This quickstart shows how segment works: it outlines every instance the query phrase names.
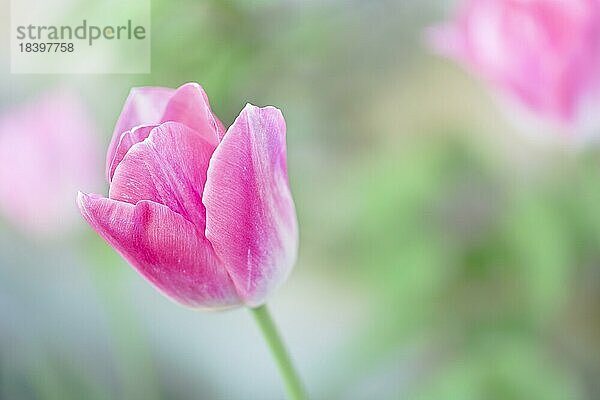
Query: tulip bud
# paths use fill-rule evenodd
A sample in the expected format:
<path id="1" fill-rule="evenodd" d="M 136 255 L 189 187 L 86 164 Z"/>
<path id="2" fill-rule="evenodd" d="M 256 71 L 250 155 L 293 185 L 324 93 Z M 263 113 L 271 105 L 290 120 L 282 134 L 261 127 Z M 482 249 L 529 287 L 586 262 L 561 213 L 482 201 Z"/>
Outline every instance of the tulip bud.
<path id="1" fill-rule="evenodd" d="M 459 61 L 485 80 L 506 98 L 519 105 L 533 116 L 563 131 L 585 135 L 599 131 L 600 125 L 597 110 L 600 105 L 600 1 L 594 0 L 465 0 L 457 11 L 453 21 L 429 31 L 431 44 L 439 52 Z"/>
<path id="2" fill-rule="evenodd" d="M 26 234 L 44 238 L 68 233 L 74 229 L 78 220 L 76 208 L 72 202 L 72 193 L 82 186 L 97 187 L 101 180 L 101 176 L 93 167 L 100 158 L 101 151 L 96 136 L 96 127 L 78 95 L 66 89 L 58 89 L 42 95 L 38 98 L 3 112 L 0 116 L 0 157 L 4 165 L 0 170 L 0 212 L 3 218 Z"/>
<path id="3" fill-rule="evenodd" d="M 118 120 L 108 154 L 106 175 L 110 182 L 109 197 L 79 193 L 78 202 L 83 218 L 143 276 L 165 295 L 186 306 L 216 309 L 244 305 L 254 307 L 264 303 L 267 296 L 285 280 L 295 263 L 298 244 L 297 220 L 288 182 L 286 162 L 285 121 L 277 108 L 247 105 L 226 132 L 218 118 L 211 111 L 206 94 L 198 84 L 186 84 L 176 90 L 160 88 L 139 88 L 132 91 Z"/>

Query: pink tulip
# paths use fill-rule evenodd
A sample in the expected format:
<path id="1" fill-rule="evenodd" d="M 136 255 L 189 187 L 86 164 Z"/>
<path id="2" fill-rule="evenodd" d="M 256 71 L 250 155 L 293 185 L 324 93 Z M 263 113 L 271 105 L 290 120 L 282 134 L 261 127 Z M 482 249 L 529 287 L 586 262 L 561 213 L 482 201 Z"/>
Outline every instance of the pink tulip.
<path id="1" fill-rule="evenodd" d="M 440 52 L 460 61 L 490 83 L 502 93 L 539 117 L 571 132 L 586 129 L 596 129 L 600 126 L 589 126 L 597 114 L 600 106 L 600 0 L 466 0 L 458 10 L 453 21 L 430 32 L 433 45 Z"/>
<path id="2" fill-rule="evenodd" d="M 67 90 L 57 90 L 46 94 L 28 103 L 4 111 L 0 117 L 0 158 L 4 166 L 0 169 L 0 211 L 4 218 L 26 234 L 43 237 L 54 236 L 66 233 L 74 228 L 79 220 L 77 210 L 72 201 L 72 193 L 84 184 L 96 186 L 102 178 L 92 167 L 100 158 L 100 150 L 95 134 L 95 127 L 77 95 Z"/>
<path id="3" fill-rule="evenodd" d="M 261 305 L 269 294 L 285 280 L 296 259 L 298 240 L 296 214 L 288 183 L 286 161 L 285 122 L 280 111 L 272 107 L 261 108 L 248 104 L 227 131 L 211 110 L 205 92 L 198 84 L 188 83 L 175 90 L 160 88 L 140 88 L 132 90 L 117 123 L 107 157 L 106 173 L 110 182 L 109 197 L 79 193 L 78 202 L 82 214 L 89 224 L 141 274 L 166 296 L 186 306 L 206 308 L 225 308 L 244 304 L 252 307 Z"/>

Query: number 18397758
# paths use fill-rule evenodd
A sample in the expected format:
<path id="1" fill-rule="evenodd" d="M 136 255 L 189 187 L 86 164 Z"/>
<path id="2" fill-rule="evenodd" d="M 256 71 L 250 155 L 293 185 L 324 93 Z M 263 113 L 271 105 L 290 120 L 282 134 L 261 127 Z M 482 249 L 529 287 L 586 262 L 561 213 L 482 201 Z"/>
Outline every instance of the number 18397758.
<path id="1" fill-rule="evenodd" d="M 63 53 L 70 52 L 68 53 L 74 52 L 74 43 L 48 42 L 27 42 L 25 43 L 19 43 L 20 52 L 30 53 L 59 52 Z"/>

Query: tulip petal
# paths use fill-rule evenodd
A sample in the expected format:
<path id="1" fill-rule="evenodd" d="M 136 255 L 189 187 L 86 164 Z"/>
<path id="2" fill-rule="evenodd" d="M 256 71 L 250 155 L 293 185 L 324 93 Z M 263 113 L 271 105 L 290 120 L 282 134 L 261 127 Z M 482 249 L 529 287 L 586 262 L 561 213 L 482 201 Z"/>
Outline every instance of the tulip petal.
<path id="1" fill-rule="evenodd" d="M 206 209 L 206 237 L 210 240 L 217 255 L 228 270 L 242 300 L 249 306 L 257 306 L 264 302 L 265 296 L 285 280 L 296 259 L 298 243 L 298 232 L 294 206 L 288 183 L 286 161 L 285 132 L 285 122 L 280 111 L 272 107 L 259 108 L 248 104 L 234 122 L 215 151 L 210 163 L 203 199 Z"/>
<path id="2" fill-rule="evenodd" d="M 133 145 L 146 139 L 149 135 L 151 131 L 157 125 L 142 125 L 122 133 L 119 141 L 114 153 L 113 158 L 108 171 L 108 177 L 109 183 L 112 179 L 117 165 L 122 161 L 126 154 Z"/>
<path id="3" fill-rule="evenodd" d="M 135 269 L 165 295 L 185 305 L 193 307 L 224 308 L 240 304 L 235 287 L 226 270 L 219 265 L 210 244 L 197 230 L 194 225 L 178 214 L 159 204 L 148 201 L 141 201 L 135 205 L 104 198 L 100 196 L 79 193 L 78 202 L 82 215 L 98 234 L 120 253 Z"/>
<path id="4" fill-rule="evenodd" d="M 158 87 L 139 87 L 131 90 L 114 129 L 112 139 L 108 150 L 106 164 L 106 174 L 108 179 L 111 164 L 122 133 L 127 131 L 139 125 L 150 125 L 159 123 L 169 100 L 175 91 L 174 89 Z"/>
<path id="5" fill-rule="evenodd" d="M 193 130 L 182 124 L 174 122 L 167 122 L 153 129 L 145 140 L 133 145 L 115 169 L 109 192 L 109 198 L 133 204 L 143 200 L 149 200 L 165 205 L 191 222 L 202 232 L 205 226 L 205 210 L 201 199 L 206 178 L 206 174 L 213 147 Z"/>
<path id="6" fill-rule="evenodd" d="M 188 83 L 178 88 L 173 95 L 166 106 L 161 122 L 173 121 L 182 123 L 186 125 L 199 133 L 209 142 L 216 145 L 225 132 L 223 126 L 216 116 L 211 111 L 207 95 L 201 86 L 196 83 Z"/>

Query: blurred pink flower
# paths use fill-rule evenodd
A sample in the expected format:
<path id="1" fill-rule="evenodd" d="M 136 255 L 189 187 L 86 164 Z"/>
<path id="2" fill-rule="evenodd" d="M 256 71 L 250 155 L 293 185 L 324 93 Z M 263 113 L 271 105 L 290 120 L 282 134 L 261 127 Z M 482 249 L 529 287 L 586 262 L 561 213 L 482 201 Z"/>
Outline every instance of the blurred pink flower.
<path id="1" fill-rule="evenodd" d="M 461 62 L 502 92 L 539 117 L 569 132 L 600 128 L 597 117 L 600 106 L 600 0 L 465 0 L 458 9 L 453 21 L 429 31 L 431 42 L 436 50 Z"/>
<path id="2" fill-rule="evenodd" d="M 72 229 L 78 221 L 77 209 L 72 202 L 72 193 L 84 184 L 91 185 L 101 180 L 93 166 L 100 160 L 100 148 L 95 135 L 95 127 L 85 109 L 80 98 L 74 93 L 67 90 L 57 90 L 45 94 L 36 100 L 12 109 L 4 110 L 0 118 L 0 158 L 4 164 L 0 171 L 0 210 L 2 217 L 27 234 L 39 236 L 62 234 Z"/>
<path id="3" fill-rule="evenodd" d="M 106 172 L 110 185 L 109 198 L 79 193 L 78 202 L 82 214 L 89 224 L 141 274 L 165 295 L 187 306 L 209 308 L 224 308 L 243 304 L 253 306 L 262 304 L 269 293 L 284 281 L 295 262 L 298 243 L 297 221 L 288 182 L 286 162 L 285 122 L 280 111 L 272 107 L 260 108 L 247 104 L 228 131 L 211 111 L 206 94 L 198 84 L 189 83 L 176 90 L 159 88 L 143 88 L 133 89 L 118 120 L 107 156 Z"/>

